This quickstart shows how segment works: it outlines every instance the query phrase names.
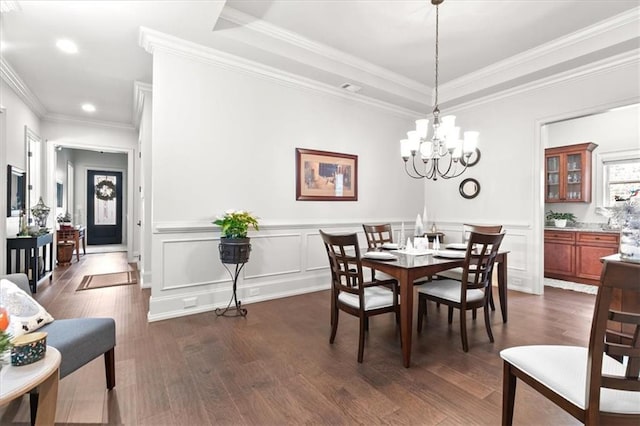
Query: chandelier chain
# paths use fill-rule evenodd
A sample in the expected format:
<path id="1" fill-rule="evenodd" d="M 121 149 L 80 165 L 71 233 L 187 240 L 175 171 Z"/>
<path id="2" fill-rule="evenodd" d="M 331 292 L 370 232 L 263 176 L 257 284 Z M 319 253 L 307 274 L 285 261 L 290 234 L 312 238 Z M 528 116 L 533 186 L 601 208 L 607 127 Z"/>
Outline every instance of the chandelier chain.
<path id="1" fill-rule="evenodd" d="M 434 111 L 439 110 L 438 105 L 438 92 L 439 70 L 439 5 L 436 4 L 436 26 L 435 49 L 435 96 Z"/>

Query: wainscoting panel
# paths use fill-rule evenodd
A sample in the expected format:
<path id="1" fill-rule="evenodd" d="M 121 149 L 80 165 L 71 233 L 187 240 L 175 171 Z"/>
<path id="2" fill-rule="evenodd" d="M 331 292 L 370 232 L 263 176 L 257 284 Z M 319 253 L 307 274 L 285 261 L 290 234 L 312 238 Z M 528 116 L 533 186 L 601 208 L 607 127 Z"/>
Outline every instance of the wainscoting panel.
<path id="1" fill-rule="evenodd" d="M 210 284 L 217 284 L 230 281 L 229 275 L 219 260 L 218 250 L 219 238 L 182 238 L 166 239 L 162 242 L 162 290 L 168 290 Z"/>
<path id="2" fill-rule="evenodd" d="M 220 237 L 219 228 L 206 224 L 172 224 L 156 225 L 152 238 L 153 255 L 151 292 L 148 320 L 154 321 L 209 311 L 227 305 L 232 295 L 232 281 L 219 259 L 218 246 Z M 260 231 L 251 234 L 252 253 L 238 281 L 237 293 L 244 306 L 256 302 L 322 290 L 330 289 L 330 275 L 326 252 L 319 234 L 319 228 L 331 233 L 358 233 L 361 250 L 366 250 L 366 239 L 360 223 L 322 224 L 261 225 Z M 526 254 L 532 252 L 532 229 L 526 224 L 504 224 L 507 233 L 502 247 L 510 251 L 508 259 L 508 288 L 532 293 L 539 278 L 531 268 L 531 260 Z M 460 242 L 462 223 L 440 223 L 439 229 L 446 234 L 445 242 Z M 404 223 L 406 236 L 413 235 L 413 226 L 408 226 L 408 221 Z M 395 232 L 400 229 L 400 221 L 386 221 L 391 223 Z"/>
<path id="3" fill-rule="evenodd" d="M 329 268 L 328 259 L 324 244 L 318 231 L 306 233 L 306 244 L 307 248 L 306 253 L 306 271 L 313 271 L 326 269 L 328 272 Z"/>
<path id="4" fill-rule="evenodd" d="M 276 234 L 256 235 L 251 237 L 251 246 L 250 261 L 245 265 L 244 276 L 245 279 L 250 279 L 301 272 L 302 268 L 301 266 L 302 254 L 301 248 L 302 240 L 300 233 L 291 233 L 289 234 Z"/>

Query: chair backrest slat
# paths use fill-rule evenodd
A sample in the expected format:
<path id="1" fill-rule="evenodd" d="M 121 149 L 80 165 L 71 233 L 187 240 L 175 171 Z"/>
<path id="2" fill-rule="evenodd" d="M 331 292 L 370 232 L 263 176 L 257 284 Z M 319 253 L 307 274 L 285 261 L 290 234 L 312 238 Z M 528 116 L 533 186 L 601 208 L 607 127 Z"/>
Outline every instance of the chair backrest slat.
<path id="1" fill-rule="evenodd" d="M 602 387 L 606 388 L 630 391 L 640 391 L 640 381 L 634 380 L 630 380 L 626 378 L 622 378 L 617 376 L 612 376 L 604 374 L 602 376 Z"/>
<path id="2" fill-rule="evenodd" d="M 487 289 L 491 284 L 491 278 L 496 257 L 505 233 L 481 233 L 472 231 L 470 236 L 464 263 L 463 265 L 462 288 L 463 297 L 466 297 L 466 291 L 469 289 Z"/>
<path id="3" fill-rule="evenodd" d="M 486 233 L 493 234 L 500 233 L 502 230 L 502 225 L 481 225 L 467 224 L 463 224 L 462 241 L 463 243 L 467 243 L 469 239 L 471 231 L 472 232 Z"/>
<path id="4" fill-rule="evenodd" d="M 376 248 L 381 246 L 385 243 L 392 243 L 393 241 L 392 229 L 390 224 L 384 224 L 372 225 L 362 224 L 369 248 Z"/>
<path id="5" fill-rule="evenodd" d="M 624 297 L 633 298 L 640 297 L 640 264 L 615 261 L 604 261 L 594 312 L 589 340 L 586 389 L 587 415 L 588 419 L 598 419 L 600 411 L 600 395 L 602 387 L 620 390 L 635 391 L 640 391 L 640 383 L 639 379 L 640 369 L 640 329 L 638 313 L 622 311 L 618 305 L 612 308 L 612 304 L 619 304 Z M 605 354 L 614 358 L 618 363 L 624 356 L 626 364 L 624 376 L 614 376 L 610 374 L 603 374 L 602 369 Z M 633 330 L 630 334 L 628 331 L 621 332 L 612 328 L 618 325 L 620 330 L 625 325 Z"/>
<path id="6" fill-rule="evenodd" d="M 332 284 L 337 295 L 341 291 L 363 295 L 363 291 L 361 283 L 363 283 L 363 270 L 360 257 L 360 253 L 357 235 L 356 233 L 335 235 L 328 234 L 320 230 L 320 234 L 323 240 L 329 260 L 331 270 Z"/>

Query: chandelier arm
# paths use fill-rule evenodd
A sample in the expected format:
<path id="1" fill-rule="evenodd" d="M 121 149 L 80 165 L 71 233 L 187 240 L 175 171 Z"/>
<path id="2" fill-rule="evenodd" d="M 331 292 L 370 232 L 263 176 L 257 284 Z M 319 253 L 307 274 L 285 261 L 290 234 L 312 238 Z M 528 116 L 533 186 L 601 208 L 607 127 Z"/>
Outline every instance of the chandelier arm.
<path id="1" fill-rule="evenodd" d="M 414 179 L 421 179 L 426 177 L 422 175 L 418 172 L 417 171 L 415 166 L 415 162 L 413 165 L 414 170 L 416 170 L 416 172 L 417 176 L 415 176 L 411 174 L 407 164 L 409 162 L 407 161 L 409 160 L 405 161 L 405 171 L 408 176 Z"/>
<path id="2" fill-rule="evenodd" d="M 414 172 L 417 173 L 415 174 L 424 178 L 426 177 L 426 163 L 424 163 L 425 169 L 425 174 L 420 173 L 417 168 L 416 165 L 415 161 L 416 157 L 414 155 L 412 163 Z"/>

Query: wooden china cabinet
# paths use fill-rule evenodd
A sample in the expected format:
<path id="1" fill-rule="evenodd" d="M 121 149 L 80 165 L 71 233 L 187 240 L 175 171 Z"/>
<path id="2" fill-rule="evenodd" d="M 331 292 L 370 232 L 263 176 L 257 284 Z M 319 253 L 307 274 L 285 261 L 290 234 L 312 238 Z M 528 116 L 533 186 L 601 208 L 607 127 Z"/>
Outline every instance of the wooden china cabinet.
<path id="1" fill-rule="evenodd" d="M 599 145 L 591 142 L 551 148 L 545 149 L 545 203 L 591 202 L 592 151 Z"/>

